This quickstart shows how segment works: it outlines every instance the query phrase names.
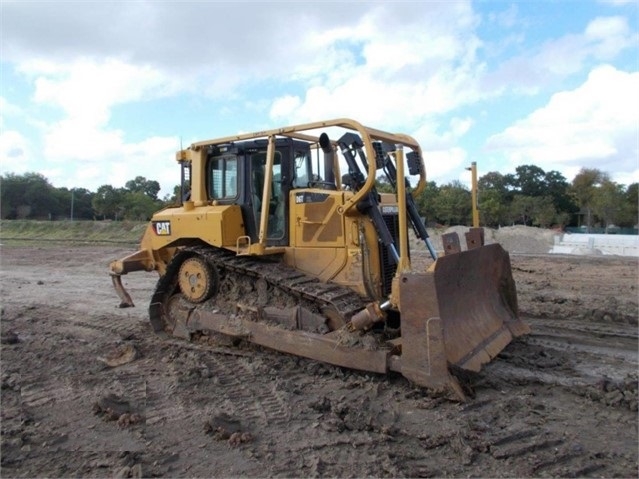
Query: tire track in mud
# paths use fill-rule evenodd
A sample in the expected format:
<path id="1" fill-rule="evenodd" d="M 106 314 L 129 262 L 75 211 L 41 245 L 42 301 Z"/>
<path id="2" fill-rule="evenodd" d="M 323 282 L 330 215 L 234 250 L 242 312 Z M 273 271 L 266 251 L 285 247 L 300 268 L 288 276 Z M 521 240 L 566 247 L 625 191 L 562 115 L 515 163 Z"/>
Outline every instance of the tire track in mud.
<path id="1" fill-rule="evenodd" d="M 9 377 L 11 389 L 17 391 L 17 401 L 12 415 L 19 417 L 18 432 L 23 456 L 31 458 L 55 454 L 55 451 L 93 452 L 98 451 L 140 451 L 144 448 L 142 423 L 128 428 L 106 422 L 95 414 L 94 408 L 100 399 L 110 394 L 115 394 L 129 402 L 132 412 L 144 413 L 146 398 L 146 384 L 144 376 L 134 371 L 128 371 L 126 367 L 108 368 L 100 358 L 115 345 L 125 343 L 139 334 L 140 323 L 117 317 L 114 322 L 105 316 L 92 316 L 96 321 L 87 321 L 80 313 L 40 304 L 18 307 L 10 303 L 3 305 L 3 329 L 16 331 L 17 342 L 11 346 L 13 355 L 18 355 L 22 360 L 13 364 L 18 371 Z M 48 350 L 45 367 L 32 367 L 41 362 L 40 355 L 41 350 Z M 3 403 L 7 397 L 3 390 Z M 3 374 L 3 389 L 5 389 L 5 379 Z"/>
<path id="2" fill-rule="evenodd" d="M 147 433 L 151 440 L 165 444 L 178 440 L 177 450 L 201 448 L 205 451 L 212 438 L 205 436 L 206 425 L 216 418 L 223 417 L 238 421 L 243 432 L 249 432 L 253 439 L 247 449 L 264 448 L 266 444 L 276 441 L 286 427 L 290 417 L 290 411 L 284 394 L 277 390 L 272 380 L 266 375 L 259 374 L 255 368 L 259 366 L 260 360 L 254 357 L 255 351 L 237 350 L 220 347 L 210 347 L 199 343 L 170 338 L 166 340 L 155 339 L 161 346 L 148 353 L 149 361 L 155 362 L 147 378 L 148 390 L 146 414 Z M 190 436 L 171 437 L 169 430 L 192 430 Z"/>
<path id="3" fill-rule="evenodd" d="M 205 475 L 207 470 L 205 465 L 211 454 L 215 456 L 224 455 L 232 464 L 232 458 L 244 467 L 238 471 L 255 471 L 251 475 L 263 476 L 265 470 L 256 462 L 256 458 L 265 457 L 274 450 L 272 445 L 282 440 L 283 431 L 287 430 L 291 413 L 285 393 L 279 390 L 270 376 L 259 371 L 262 365 L 254 350 L 232 349 L 221 346 L 211 347 L 201 343 L 169 338 L 165 340 L 154 339 L 156 345 L 161 345 L 146 353 L 145 360 L 149 361 L 147 380 L 146 426 L 145 436 L 154 450 L 172 450 L 175 463 L 167 466 L 169 474 L 173 467 L 181 468 L 195 466 Z M 208 426 L 221 418 L 238 424 L 241 432 L 250 434 L 250 439 L 240 446 L 233 445 L 223 437 L 219 437 Z M 299 471 L 292 469 L 286 471 L 288 477 L 297 476 Z"/>
<path id="4" fill-rule="evenodd" d="M 342 429 L 322 427 L 316 413 L 309 405 L 308 394 L 297 389 L 313 383 L 313 374 L 309 370 L 322 370 L 314 362 L 290 357 L 251 346 L 249 350 L 241 349 L 236 350 L 220 348 L 217 352 L 200 344 L 170 339 L 163 343 L 167 345 L 167 375 L 173 382 L 172 389 L 175 393 L 175 407 L 166 404 L 164 392 L 154 391 L 154 379 L 149 377 L 149 395 L 147 425 L 182 423 L 189 423 L 200 430 L 205 420 L 223 413 L 240 421 L 243 427 L 254 436 L 252 441 L 244 445 L 243 450 L 248 457 L 269 462 L 268 476 L 288 477 L 327 475 L 334 476 L 343 475 L 345 466 L 369 475 L 378 475 L 380 469 L 373 465 L 380 457 L 380 449 L 387 440 L 367 431 L 365 425 L 361 426 L 363 430 L 342 434 Z M 195 435 L 180 441 L 181 448 L 200 441 Z M 157 384 L 166 384 L 166 377 L 156 380 Z M 286 380 L 282 381 L 279 374 L 283 369 Z M 392 467 L 393 462 L 388 459 L 386 467 Z M 342 381 L 338 378 L 335 383 L 343 387 Z M 272 464 L 273 457 L 279 458 Z"/>
<path id="5" fill-rule="evenodd" d="M 140 333 L 149 334 L 145 331 L 147 323 L 135 317 L 118 315 L 114 317 L 103 314 L 89 316 L 91 320 L 82 319 L 87 316 L 77 311 L 68 311 L 59 307 L 55 308 L 44 304 L 32 304 L 27 307 L 9 302 L 4 302 L 3 308 L 11 308 L 11 317 L 5 327 L 9 329 L 21 329 L 20 323 L 26 321 L 36 324 L 44 324 L 43 330 L 48 330 L 48 334 L 54 334 L 61 335 L 65 333 L 70 336 L 80 336 L 82 328 L 96 334 L 102 339 L 106 333 L 118 338 L 133 337 Z M 7 321 L 6 315 L 3 313 L 3 321 Z M 58 325 L 52 329 L 51 325 Z"/>
<path id="6" fill-rule="evenodd" d="M 200 348 L 190 348 L 179 345 L 179 349 L 199 353 L 167 360 L 167 376 L 171 379 L 169 389 L 176 394 L 176 404 L 161 404 L 166 402 L 162 394 L 151 393 L 148 408 L 148 422 L 155 423 L 162 420 L 179 421 L 192 414 L 192 409 L 188 407 L 189 403 L 210 401 L 212 405 L 209 409 L 212 414 L 217 411 L 241 418 L 243 422 L 263 427 L 284 424 L 288 420 L 290 412 L 281 396 L 270 384 L 256 376 L 254 371 L 244 365 L 241 356 L 212 351 Z M 186 393 L 195 385 L 204 390 L 190 396 Z M 151 382 L 150 389 L 155 391 L 153 378 L 149 378 Z M 161 377 L 159 382 L 166 382 L 167 377 Z M 251 381 L 247 383 L 246 377 L 250 377 Z"/>
<path id="7" fill-rule="evenodd" d="M 184 447 L 199 447 L 207 440 L 202 431 L 204 420 L 222 412 L 239 419 L 255 437 L 255 441 L 245 446 L 244 453 L 257 458 L 280 457 L 268 468 L 269 475 L 289 476 L 294 475 L 340 475 L 346 466 L 365 475 L 440 475 L 455 472 L 449 467 L 418 455 L 395 451 L 376 433 L 351 431 L 347 436 L 324 430 L 321 426 L 309 427 L 309 415 L 288 403 L 291 399 L 269 376 L 260 374 L 260 368 L 275 357 L 275 364 L 287 356 L 252 349 L 212 348 L 204 344 L 174 339 L 163 341 L 151 335 L 143 339 L 148 363 L 146 410 L 146 431 L 154 431 L 147 437 L 165 442 L 173 425 L 191 425 L 192 434 L 189 438 L 181 437 L 180 442 Z M 501 433 L 477 440 L 473 435 L 459 432 L 420 443 L 427 450 L 442 451 L 447 458 L 459 453 L 471 466 L 480 458 L 518 468 L 522 475 L 575 477 L 606 474 L 606 461 L 555 433 L 539 428 L 516 430 L 506 429 Z M 598 362 L 600 355 L 608 356 L 615 351 L 594 348 L 592 344 L 619 336 L 625 341 L 628 336 L 624 327 L 610 329 L 607 325 L 582 328 L 575 335 L 582 339 L 567 344 L 574 349 L 568 351 L 565 336 L 572 337 L 570 328 L 547 332 L 540 324 L 533 324 L 535 333 L 517 346 L 511 358 L 501 359 L 489 374 L 519 385 L 528 382 L 574 386 L 585 378 L 575 367 L 575 351 L 585 349 L 591 362 Z M 87 326 L 97 331 L 119 333 L 119 329 L 89 322 Z M 151 364 L 168 353 L 164 372 Z M 481 410 L 488 404 L 479 402 L 467 411 Z M 555 337 L 559 347 L 550 347 L 546 344 Z M 295 422 L 287 423 L 293 415 Z M 287 444 L 282 444 L 283 433 Z"/>
<path id="8" fill-rule="evenodd" d="M 606 459 L 599 453 L 591 450 L 581 442 L 581 438 L 555 424 L 562 417 L 554 417 L 555 411 L 546 412 L 543 400 L 532 396 L 526 398 L 514 397 L 500 401 L 502 408 L 508 413 L 497 417 L 491 412 L 495 406 L 494 401 L 490 400 L 475 402 L 461 408 L 462 419 L 466 421 L 470 427 L 463 435 L 467 446 L 466 456 L 471 464 L 488 460 L 494 463 L 490 469 L 499 470 L 499 463 L 506 465 L 520 477 L 586 477 L 593 473 L 606 475 Z M 532 411 L 534 415 L 539 417 L 540 425 L 530 424 L 533 420 L 529 419 L 527 425 L 519 423 L 517 416 L 521 414 L 529 416 L 525 409 Z M 492 417 L 495 423 L 489 425 L 485 423 L 486 417 Z"/>
<path id="9" fill-rule="evenodd" d="M 101 398 L 111 394 L 124 398 L 130 406 L 130 412 L 143 413 L 146 400 L 146 381 L 136 373 L 119 372 L 115 378 L 112 373 L 92 375 L 91 381 L 79 374 L 65 378 L 29 378 L 20 389 L 20 410 L 22 417 L 22 429 L 23 441 L 29 445 L 30 454 L 37 454 L 55 449 L 82 452 L 105 451 L 139 451 L 144 449 L 142 425 L 129 429 L 120 425 L 113 427 L 106 422 L 107 418 L 96 416 L 95 406 Z M 91 425 L 87 428 L 87 419 L 93 415 Z M 105 428 L 109 430 L 109 434 L 100 434 Z M 117 417 L 107 419 L 115 424 Z M 32 442 L 31 437 L 37 437 L 37 443 Z"/>
<path id="10" fill-rule="evenodd" d="M 571 447 L 564 438 L 555 433 L 551 433 L 541 430 L 522 430 L 496 438 L 489 443 L 489 451 L 491 456 L 498 461 L 511 461 L 525 458 L 532 465 L 526 466 L 524 476 L 541 475 L 549 475 L 555 477 L 580 477 L 586 473 L 600 470 L 604 467 L 602 463 L 591 458 L 588 452 L 578 447 Z"/>
<path id="11" fill-rule="evenodd" d="M 567 386 L 587 386 L 595 384 L 603 379 L 623 380 L 628 377 L 636 377 L 639 363 L 639 341 L 636 328 L 630 325 L 524 318 L 531 326 L 532 331 L 530 335 L 519 338 L 503 351 L 498 358 L 502 360 L 486 366 L 492 376 L 498 373 L 498 377 L 513 381 L 528 381 Z"/>

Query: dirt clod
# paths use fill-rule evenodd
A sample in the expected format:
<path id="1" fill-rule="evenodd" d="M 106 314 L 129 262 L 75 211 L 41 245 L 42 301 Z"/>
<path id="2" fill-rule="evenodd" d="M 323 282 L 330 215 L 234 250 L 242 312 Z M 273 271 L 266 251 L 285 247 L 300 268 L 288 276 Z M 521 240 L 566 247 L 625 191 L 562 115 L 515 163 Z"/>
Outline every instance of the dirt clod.
<path id="1" fill-rule="evenodd" d="M 20 340 L 16 332 L 10 331 L 6 331 L 8 332 L 3 332 L 0 336 L 0 343 L 3 344 L 11 345 L 16 344 L 20 342 Z"/>
<path id="2" fill-rule="evenodd" d="M 244 429 L 239 419 L 231 417 L 227 414 L 221 413 L 208 420 L 204 425 L 204 430 L 206 434 L 212 435 L 215 440 L 227 440 L 232 447 L 236 447 L 243 443 L 252 441 L 253 439 L 251 434 L 243 430 Z"/>
<path id="3" fill-rule="evenodd" d="M 130 420 L 132 415 L 131 410 L 131 406 L 128 401 L 125 400 L 114 394 L 109 394 L 102 397 L 94 403 L 92 409 L 94 414 L 100 416 L 106 421 L 118 421 L 119 426 L 121 421 L 123 426 L 127 421 L 129 424 L 133 421 Z M 133 416 L 137 416 L 134 413 Z"/>
<path id="4" fill-rule="evenodd" d="M 113 348 L 103 357 L 97 358 L 110 367 L 117 367 L 131 362 L 138 358 L 139 354 L 137 350 L 133 344 L 123 344 Z"/>

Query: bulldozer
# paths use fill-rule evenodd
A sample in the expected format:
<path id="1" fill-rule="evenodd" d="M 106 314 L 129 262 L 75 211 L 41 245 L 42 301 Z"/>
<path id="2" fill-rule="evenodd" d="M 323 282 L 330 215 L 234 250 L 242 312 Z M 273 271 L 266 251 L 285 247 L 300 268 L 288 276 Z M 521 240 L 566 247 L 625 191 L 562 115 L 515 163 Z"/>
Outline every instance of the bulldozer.
<path id="1" fill-rule="evenodd" d="M 426 170 L 420 145 L 409 135 L 388 133 L 345 118 L 279 128 L 196 142 L 175 154 L 180 168 L 180 202 L 155 213 L 144 233 L 139 250 L 110 264 L 110 274 L 122 308 L 135 305 L 122 282 L 122 276 L 135 271 L 155 271 L 160 275 L 149 305 L 150 324 L 158 336 L 192 339 L 221 334 L 287 353 L 347 368 L 384 374 L 398 373 L 416 385 L 466 398 L 457 371 L 478 371 L 515 338 L 530 331 L 518 317 L 516 289 L 507 252 L 498 244 L 484 244 L 483 229 L 473 227 L 465 236 L 466 248 L 455 233 L 443 235 L 443 251 L 435 250 L 415 201 L 426 186 Z M 410 263 L 420 255 L 429 259 L 419 269 Z"/>

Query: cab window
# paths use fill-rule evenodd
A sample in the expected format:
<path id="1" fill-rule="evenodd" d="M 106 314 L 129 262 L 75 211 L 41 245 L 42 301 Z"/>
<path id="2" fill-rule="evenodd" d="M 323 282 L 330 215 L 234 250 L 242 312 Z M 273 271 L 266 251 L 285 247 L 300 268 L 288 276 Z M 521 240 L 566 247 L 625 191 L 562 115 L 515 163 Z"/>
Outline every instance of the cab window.
<path id="1" fill-rule="evenodd" d="M 313 175 L 312 169 L 310 152 L 306 151 L 295 151 L 295 171 L 293 183 L 293 188 L 306 188 Z"/>
<path id="2" fill-rule="evenodd" d="M 229 156 L 225 157 L 220 157 L 212 158 L 209 164 L 209 197 L 212 199 L 228 199 L 236 197 L 238 192 L 237 177 L 237 158 L 234 156 Z"/>
<path id="3" fill-rule="evenodd" d="M 296 151 L 294 159 L 295 167 L 294 178 L 292 184 L 292 188 L 306 188 L 315 184 L 313 183 L 322 182 L 323 180 L 322 176 L 323 160 L 318 157 L 314 162 L 311 156 L 311 152 L 307 150 L 305 151 Z"/>

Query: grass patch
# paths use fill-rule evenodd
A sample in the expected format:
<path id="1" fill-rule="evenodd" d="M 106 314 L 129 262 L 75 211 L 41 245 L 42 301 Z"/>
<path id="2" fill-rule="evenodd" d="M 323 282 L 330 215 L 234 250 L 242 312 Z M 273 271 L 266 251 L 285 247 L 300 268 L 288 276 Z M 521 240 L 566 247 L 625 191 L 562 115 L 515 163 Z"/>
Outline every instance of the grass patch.
<path id="1" fill-rule="evenodd" d="M 149 222 L 113 221 L 72 221 L 68 220 L 58 221 L 14 220 L 1 220 L 0 225 L 0 241 L 22 240 L 35 241 L 63 241 L 101 243 L 138 243 Z"/>

